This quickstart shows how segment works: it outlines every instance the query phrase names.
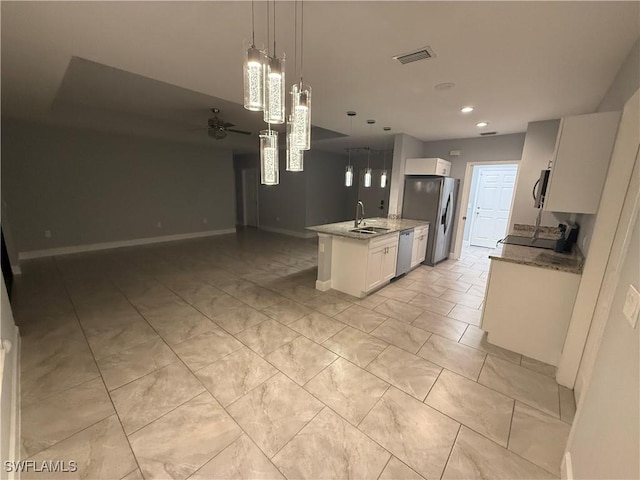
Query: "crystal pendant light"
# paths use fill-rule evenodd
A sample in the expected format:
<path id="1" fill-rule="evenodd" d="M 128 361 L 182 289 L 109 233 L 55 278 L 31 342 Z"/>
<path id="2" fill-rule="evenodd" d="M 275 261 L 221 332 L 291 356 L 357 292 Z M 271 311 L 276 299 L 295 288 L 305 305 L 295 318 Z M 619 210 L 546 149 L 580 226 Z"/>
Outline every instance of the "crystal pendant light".
<path id="1" fill-rule="evenodd" d="M 279 169 L 278 146 L 278 132 L 270 129 L 260 131 L 259 135 L 260 139 L 260 156 L 261 178 L 261 183 L 265 185 L 275 185 L 279 184 Z"/>
<path id="2" fill-rule="evenodd" d="M 265 76 L 264 91 L 265 100 L 264 109 L 264 122 L 274 124 L 281 124 L 285 123 L 285 57 L 279 58 L 275 57 L 267 57 Z"/>
<path id="3" fill-rule="evenodd" d="M 297 148 L 295 144 L 295 139 L 291 117 L 291 115 L 287 124 L 287 146 L 286 171 L 299 172 L 303 171 L 303 151 Z"/>
<path id="4" fill-rule="evenodd" d="M 368 167 L 365 169 L 364 178 L 364 187 L 368 188 L 371 187 L 372 181 L 372 169 Z"/>
<path id="5" fill-rule="evenodd" d="M 295 146 L 301 150 L 309 150 L 311 147 L 311 120 L 310 116 L 311 110 L 311 88 L 301 83 L 292 85 L 292 118 Z"/>
<path id="6" fill-rule="evenodd" d="M 383 162 L 383 168 L 380 179 L 380 187 L 384 189 L 386 187 L 388 179 L 388 173 L 386 167 L 386 162 L 387 150 L 386 147 L 384 151 Z M 385 127 L 382 129 L 386 132 L 391 131 L 391 127 Z"/>
<path id="7" fill-rule="evenodd" d="M 353 117 L 357 115 L 355 111 L 348 111 L 347 114 L 350 119 L 349 147 L 348 150 L 348 163 L 346 167 L 345 174 L 345 186 L 350 187 L 353 185 L 353 168 L 351 164 L 351 150 L 352 150 L 351 146 L 353 127 Z"/>
<path id="8" fill-rule="evenodd" d="M 263 53 L 255 47 L 254 3 L 252 0 L 252 42 L 250 47 L 248 48 L 244 65 L 244 108 L 251 111 L 262 111 L 264 108 L 264 85 L 263 70 L 265 61 Z"/>

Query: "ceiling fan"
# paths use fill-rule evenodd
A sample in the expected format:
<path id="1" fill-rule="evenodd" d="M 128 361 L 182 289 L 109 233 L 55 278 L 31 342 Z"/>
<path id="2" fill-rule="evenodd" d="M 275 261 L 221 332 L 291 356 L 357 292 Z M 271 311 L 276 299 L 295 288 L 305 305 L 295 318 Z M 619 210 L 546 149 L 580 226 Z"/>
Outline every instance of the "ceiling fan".
<path id="1" fill-rule="evenodd" d="M 226 122 L 217 116 L 221 111 L 217 108 L 212 108 L 211 111 L 213 112 L 214 116 L 208 119 L 208 127 L 207 131 L 208 135 L 218 140 L 226 138 L 228 132 L 237 133 L 245 135 L 251 135 L 251 132 L 247 131 L 239 130 L 230 128 L 236 126 L 232 123 Z"/>

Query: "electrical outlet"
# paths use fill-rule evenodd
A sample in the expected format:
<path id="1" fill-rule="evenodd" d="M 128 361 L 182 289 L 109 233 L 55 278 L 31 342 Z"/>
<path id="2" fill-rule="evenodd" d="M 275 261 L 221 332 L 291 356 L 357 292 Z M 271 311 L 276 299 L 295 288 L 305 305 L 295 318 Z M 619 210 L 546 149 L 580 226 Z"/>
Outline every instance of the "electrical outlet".
<path id="1" fill-rule="evenodd" d="M 629 322 L 632 328 L 635 329 L 640 312 L 640 294 L 632 284 L 630 284 L 627 293 L 624 306 L 623 307 L 623 313 Z"/>
<path id="2" fill-rule="evenodd" d="M 157 228 L 160 229 L 162 228 L 162 222 L 158 221 L 157 224 Z"/>
<path id="3" fill-rule="evenodd" d="M 45 230 L 44 233 L 45 238 L 51 238 L 52 236 L 51 231 L 49 230 Z"/>

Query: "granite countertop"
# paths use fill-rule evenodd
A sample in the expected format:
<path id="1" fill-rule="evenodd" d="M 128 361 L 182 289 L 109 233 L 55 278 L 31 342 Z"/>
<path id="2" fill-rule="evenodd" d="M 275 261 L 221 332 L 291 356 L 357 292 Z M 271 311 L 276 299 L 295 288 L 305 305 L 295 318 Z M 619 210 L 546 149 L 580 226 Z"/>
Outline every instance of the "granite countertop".
<path id="1" fill-rule="evenodd" d="M 382 232 L 371 234 L 352 232 L 351 230 L 355 228 L 354 224 L 354 220 L 329 224 L 319 225 L 307 227 L 306 229 L 320 233 L 362 240 L 366 240 L 403 230 L 422 226 L 429 225 L 428 221 L 401 219 L 379 218 L 367 218 L 363 220 L 357 228 L 376 227 L 387 228 L 388 230 Z"/>
<path id="2" fill-rule="evenodd" d="M 581 274 L 584 266 L 584 256 L 575 244 L 571 253 L 559 253 L 552 250 L 544 249 L 533 247 L 504 244 L 499 244 L 497 248 L 489 255 L 490 259 L 562 271 L 577 274 Z M 515 225 L 511 234 L 515 235 L 526 236 L 532 235 L 532 226 Z M 559 231 L 557 233 L 553 231 L 554 227 L 541 227 L 540 238 L 557 238 Z"/>

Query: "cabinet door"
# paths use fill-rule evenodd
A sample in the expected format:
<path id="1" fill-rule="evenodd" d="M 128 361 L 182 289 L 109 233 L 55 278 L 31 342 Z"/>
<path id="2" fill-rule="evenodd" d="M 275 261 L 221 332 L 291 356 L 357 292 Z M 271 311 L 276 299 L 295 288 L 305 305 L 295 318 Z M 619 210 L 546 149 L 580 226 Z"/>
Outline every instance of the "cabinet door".
<path id="1" fill-rule="evenodd" d="M 374 288 L 382 282 L 382 267 L 385 255 L 385 251 L 387 247 L 379 247 L 369 251 L 368 258 L 366 276 L 366 284 L 365 291 L 369 291 Z"/>
<path id="2" fill-rule="evenodd" d="M 418 246 L 418 252 L 417 263 L 420 263 L 424 261 L 426 257 L 426 252 L 428 237 L 428 229 L 425 229 L 423 233 L 419 236 L 419 240 L 420 242 Z"/>
<path id="3" fill-rule="evenodd" d="M 423 228 L 418 228 L 415 230 L 413 246 L 412 253 L 412 259 L 411 266 L 413 267 L 424 261 L 426 255 L 426 251 L 428 231 L 428 226 Z"/>
<path id="4" fill-rule="evenodd" d="M 395 277 L 396 272 L 397 260 L 398 248 L 397 243 L 392 245 L 387 246 L 383 251 L 384 252 L 382 261 L 381 274 L 381 281 L 383 282 L 391 279 Z"/>

